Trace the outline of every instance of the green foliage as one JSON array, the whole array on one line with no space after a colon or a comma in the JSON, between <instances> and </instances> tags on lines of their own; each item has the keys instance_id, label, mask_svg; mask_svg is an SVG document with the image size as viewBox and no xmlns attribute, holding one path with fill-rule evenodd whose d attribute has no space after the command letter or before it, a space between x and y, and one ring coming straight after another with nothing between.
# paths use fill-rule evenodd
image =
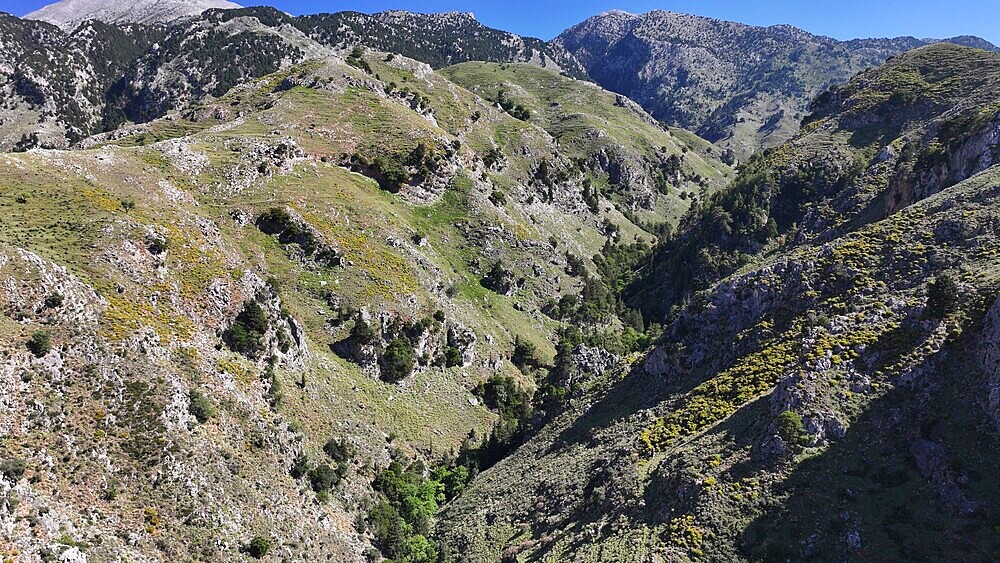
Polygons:
<instances>
[{"instance_id":1,"label":"green foliage","mask_svg":"<svg viewBox=\"0 0 1000 563\"><path fill-rule=\"evenodd\" d=\"M531 342L516 335L515 339L513 352L511 358L511 362L524 372L526 368L536 368L541 367L542 363L538 356L537 347Z\"/></svg>"},{"instance_id":2,"label":"green foliage","mask_svg":"<svg viewBox=\"0 0 1000 563\"><path fill-rule=\"evenodd\" d=\"M205 423L214 416L215 412L214 407L208 397L198 389L192 389L189 395L189 412L197 419L199 423Z\"/></svg>"},{"instance_id":3,"label":"green foliage","mask_svg":"<svg viewBox=\"0 0 1000 563\"><path fill-rule=\"evenodd\" d=\"M64 296L60 293L56 292L47 296L44 302L44 306L50 309L54 309L59 307L63 305L64 300Z\"/></svg>"},{"instance_id":4,"label":"green foliage","mask_svg":"<svg viewBox=\"0 0 1000 563\"><path fill-rule=\"evenodd\" d=\"M239 353L250 358L254 358L262 352L264 344L263 337L269 327L269 323L266 312L255 300L248 300L230 328L223 333L222 339L232 351Z\"/></svg>"},{"instance_id":5,"label":"green foliage","mask_svg":"<svg viewBox=\"0 0 1000 563\"><path fill-rule=\"evenodd\" d=\"M508 295L514 289L515 285L514 274L510 271L506 269L498 262L493 264L485 276L480 280L480 284L485 288L502 295Z\"/></svg>"},{"instance_id":6,"label":"green foliage","mask_svg":"<svg viewBox=\"0 0 1000 563\"><path fill-rule=\"evenodd\" d=\"M407 338L399 337L392 340L381 357L382 372L383 378L391 382L397 382L409 376L413 371L416 361L416 354L412 344Z\"/></svg>"},{"instance_id":7,"label":"green foliage","mask_svg":"<svg viewBox=\"0 0 1000 563\"><path fill-rule=\"evenodd\" d=\"M26 346L31 353L37 357L40 358L48 354L51 350L52 344L51 333L46 330L38 330L33 332L26 344Z\"/></svg>"},{"instance_id":8,"label":"green foliage","mask_svg":"<svg viewBox=\"0 0 1000 563\"><path fill-rule=\"evenodd\" d=\"M791 448L797 448L803 445L808 438L803 425L803 420L800 414L793 411L784 411L776 418L776 424L779 435L785 443Z\"/></svg>"},{"instance_id":9,"label":"green foliage","mask_svg":"<svg viewBox=\"0 0 1000 563\"><path fill-rule=\"evenodd\" d=\"M510 99L508 93L504 90L500 90L497 95L495 101L500 107L504 111L515 118L523 121L527 121L531 118L531 113L525 106Z\"/></svg>"},{"instance_id":10,"label":"green foliage","mask_svg":"<svg viewBox=\"0 0 1000 563\"><path fill-rule=\"evenodd\" d=\"M356 454L356 449L344 438L337 439L332 438L326 442L323 448L324 453L339 464L347 464Z\"/></svg>"},{"instance_id":11,"label":"green foliage","mask_svg":"<svg viewBox=\"0 0 1000 563\"><path fill-rule=\"evenodd\" d=\"M10 458L0 462L0 473L7 479L11 481L18 481L23 475L27 467L25 459L20 458Z\"/></svg>"},{"instance_id":12,"label":"green foliage","mask_svg":"<svg viewBox=\"0 0 1000 563\"><path fill-rule=\"evenodd\" d=\"M166 252L169 246L169 238L157 235L151 235L146 239L147 248L153 255L160 255Z\"/></svg>"},{"instance_id":13,"label":"green foliage","mask_svg":"<svg viewBox=\"0 0 1000 563\"><path fill-rule=\"evenodd\" d=\"M369 345L378 340L379 336L375 330L364 318L360 312L355 317L355 322L350 333L350 338L355 342L362 345Z\"/></svg>"},{"instance_id":14,"label":"green foliage","mask_svg":"<svg viewBox=\"0 0 1000 563\"><path fill-rule=\"evenodd\" d=\"M377 475L372 486L383 497L368 513L367 524L374 537L374 543L389 561L431 563L437 560L437 548L433 541L429 539L431 519L445 499L446 485L434 478L424 478L424 465L418 462L406 467L396 460L388 468ZM451 479L450 473L446 472L438 475Z\"/></svg>"},{"instance_id":15,"label":"green foliage","mask_svg":"<svg viewBox=\"0 0 1000 563\"><path fill-rule=\"evenodd\" d=\"M942 272L937 275L933 281L928 287L927 294L928 298L925 313L928 317L939 319L943 318L957 310L959 306L959 287L955 278L946 272Z\"/></svg>"},{"instance_id":16,"label":"green foliage","mask_svg":"<svg viewBox=\"0 0 1000 563\"><path fill-rule=\"evenodd\" d=\"M504 457L509 451L522 443L529 428L533 411L531 397L512 377L500 374L494 374L485 382L477 386L474 393L481 398L485 405L496 412L499 418L488 439L479 452L480 466L484 468L491 466Z\"/></svg>"},{"instance_id":17,"label":"green foliage","mask_svg":"<svg viewBox=\"0 0 1000 563\"><path fill-rule=\"evenodd\" d=\"M309 479L311 487L316 493L329 492L339 483L342 477L342 474L328 464L324 463L312 469L309 473Z\"/></svg>"},{"instance_id":18,"label":"green foliage","mask_svg":"<svg viewBox=\"0 0 1000 563\"><path fill-rule=\"evenodd\" d=\"M445 367L455 367L463 365L464 361L462 353L460 349L454 346L448 346L445 351Z\"/></svg>"},{"instance_id":19,"label":"green foliage","mask_svg":"<svg viewBox=\"0 0 1000 563\"><path fill-rule=\"evenodd\" d=\"M261 559L267 555L271 548L271 540L264 536L257 535L249 542L245 549L248 555L256 559Z\"/></svg>"}]
</instances>

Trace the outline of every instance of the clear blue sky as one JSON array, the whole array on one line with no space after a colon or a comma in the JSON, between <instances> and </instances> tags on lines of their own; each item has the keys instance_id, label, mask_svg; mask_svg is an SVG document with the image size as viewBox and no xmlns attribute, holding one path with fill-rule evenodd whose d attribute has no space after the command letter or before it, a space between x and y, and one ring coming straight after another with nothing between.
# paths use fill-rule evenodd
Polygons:
<instances>
[{"instance_id":1,"label":"clear blue sky","mask_svg":"<svg viewBox=\"0 0 1000 563\"><path fill-rule=\"evenodd\" d=\"M549 39L568 27L592 15L615 8L637 13L657 8L696 14L758 25L791 24L811 32L843 39L865 37L911 35L918 37L945 37L967 34L980 36L1000 45L1000 0L654 0L570 0L554 1L526 0L441 0L429 1L407 0L354 0L320 1L300 0L236 1L248 5L268 4L294 14L349 10L372 12L390 9L403 9L420 12L471 11L485 24L521 34ZM0 0L0 10L22 15L46 4L52 0Z\"/></svg>"}]
</instances>

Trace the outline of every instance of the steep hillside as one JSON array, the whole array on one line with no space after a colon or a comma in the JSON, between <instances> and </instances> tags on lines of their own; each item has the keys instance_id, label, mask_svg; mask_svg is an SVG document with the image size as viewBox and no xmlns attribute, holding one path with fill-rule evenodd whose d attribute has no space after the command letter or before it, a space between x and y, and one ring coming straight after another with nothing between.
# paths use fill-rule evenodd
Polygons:
<instances>
[{"instance_id":1,"label":"steep hillside","mask_svg":"<svg viewBox=\"0 0 1000 563\"><path fill-rule=\"evenodd\" d=\"M926 46L895 58L879 68L863 72L846 85L835 87L817 98L801 132L784 145L759 154L741 167L739 176L731 188L705 203L689 217L681 235L658 249L642 281L633 288L634 302L654 318L660 318L694 291L704 289L743 266L755 256L806 242L823 242L884 217L994 165L1000 92L1000 55L948 44Z\"/></svg>"},{"instance_id":2,"label":"steep hillside","mask_svg":"<svg viewBox=\"0 0 1000 563\"><path fill-rule=\"evenodd\" d=\"M886 58L928 43L914 38L870 39L843 42L811 34L790 26L758 27L660 10L638 15L616 11L595 16L565 31L553 43L572 53L585 67L590 77L607 89L626 95L646 108L654 117L671 125L683 127L732 149L742 158L761 148L777 145L791 137L806 114L809 100L833 84L843 82L860 70L883 63ZM996 48L977 38L959 37L954 42Z\"/></svg>"},{"instance_id":3,"label":"steep hillside","mask_svg":"<svg viewBox=\"0 0 1000 563\"><path fill-rule=\"evenodd\" d=\"M573 56L560 47L535 38L522 37L512 33L487 27L477 21L472 13L457 13L421 14L402 11L389 11L369 15L356 12L343 12L306 16L296 19L295 25L321 42L346 48L359 44L383 51L397 53L425 62L436 68L467 61L506 62L520 62L529 63L577 78L584 78L587 74Z\"/></svg>"},{"instance_id":4,"label":"steep hillside","mask_svg":"<svg viewBox=\"0 0 1000 563\"><path fill-rule=\"evenodd\" d=\"M3 99L0 103L0 150L23 149L39 146L63 147L101 129L101 116L105 101L105 93L129 64L159 38L160 30L138 26L113 27L97 22L92 22L75 30L72 34L66 34L50 24L19 19L5 14L0 14L0 91Z\"/></svg>"},{"instance_id":5,"label":"steep hillside","mask_svg":"<svg viewBox=\"0 0 1000 563\"><path fill-rule=\"evenodd\" d=\"M719 156L716 148L685 131L665 129L638 106L626 98L603 90L588 82L572 80L536 66L523 64L502 65L469 62L447 68L442 72L452 80L491 102L540 126L553 136L563 154L577 161L580 167L593 176L592 189L595 194L606 194L627 213L632 213L649 223L667 223L672 228L691 204L712 194L727 178L720 174Z\"/></svg>"},{"instance_id":6,"label":"steep hillside","mask_svg":"<svg viewBox=\"0 0 1000 563\"><path fill-rule=\"evenodd\" d=\"M168 23L191 16L196 16L209 9L227 9L240 8L237 4L223 0L61 0L28 14L25 19L43 21L57 26L69 31L73 30L85 21L96 20L110 24L121 24L132 23L149 24Z\"/></svg>"},{"instance_id":7,"label":"steep hillside","mask_svg":"<svg viewBox=\"0 0 1000 563\"><path fill-rule=\"evenodd\" d=\"M997 462L996 328L998 280L995 197L1000 187L1000 168L993 165L997 54L949 45L934 45L904 55L819 98L807 128L793 140L749 162L739 179L692 215L693 228L657 253L667 261L690 247L692 260L734 259L728 269L700 270L703 290L678 298L666 331L652 351L629 364L590 369L579 363L571 377L576 389L565 411L511 456L479 476L461 496L446 507L439 528L446 551L463 560L665 560L935 559L992 560L1000 551L993 524L1000 505L1000 487L990 470ZM682 272L683 261L644 280ZM640 296L656 295L640 281Z\"/></svg>"},{"instance_id":8,"label":"steep hillside","mask_svg":"<svg viewBox=\"0 0 1000 563\"><path fill-rule=\"evenodd\" d=\"M422 511L444 502L434 488L453 468L447 454L465 441L498 456L516 444L529 419L510 420L495 387L522 397L543 385L514 366L551 363L560 323L542 310L552 298L599 286L608 266L589 257L649 236L602 199L593 211L584 199L584 174L545 129L509 115L415 60L358 50L345 60L326 55L247 83L193 110L88 139L75 151L38 150L0 156L0 275L7 290L0 296L3 402L0 483L6 508L0 517L16 552L28 557L238 560L242 558L355 561L379 548L386 557L422 560L434 553L426 520L397 508L386 480L416 460L406 476L432 487ZM620 303L591 301L601 338L638 338L618 320ZM667 151L680 155L685 148L700 168L714 165L703 143L651 129L648 145L673 137Z\"/></svg>"}]
</instances>

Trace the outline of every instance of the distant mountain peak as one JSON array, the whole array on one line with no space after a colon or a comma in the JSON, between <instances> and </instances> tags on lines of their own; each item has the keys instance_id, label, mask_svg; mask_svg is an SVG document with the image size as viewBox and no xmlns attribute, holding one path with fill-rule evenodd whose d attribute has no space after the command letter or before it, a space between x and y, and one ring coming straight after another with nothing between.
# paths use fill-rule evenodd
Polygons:
<instances>
[{"instance_id":1,"label":"distant mountain peak","mask_svg":"<svg viewBox=\"0 0 1000 563\"><path fill-rule=\"evenodd\" d=\"M26 15L25 19L39 20L51 23L65 29L73 29L86 20L97 20L109 23L169 23L186 17L198 15L206 10L215 8L228 9L241 8L238 4L224 0L61 0Z\"/></svg>"}]
</instances>

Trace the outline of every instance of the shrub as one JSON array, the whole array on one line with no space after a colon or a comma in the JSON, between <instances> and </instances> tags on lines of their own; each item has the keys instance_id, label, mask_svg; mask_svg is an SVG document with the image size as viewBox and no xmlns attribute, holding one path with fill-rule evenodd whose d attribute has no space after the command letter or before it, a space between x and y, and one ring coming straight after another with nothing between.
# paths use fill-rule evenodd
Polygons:
<instances>
[{"instance_id":1,"label":"shrub","mask_svg":"<svg viewBox=\"0 0 1000 563\"><path fill-rule=\"evenodd\" d=\"M189 397L190 402L189 407L189 412L197 419L199 423L204 423L214 416L214 408L208 397L199 390L195 389L190 392Z\"/></svg>"},{"instance_id":2,"label":"shrub","mask_svg":"<svg viewBox=\"0 0 1000 563\"><path fill-rule=\"evenodd\" d=\"M777 418L776 422L778 433L782 439L789 447L794 448L800 447L805 443L807 436L803 424L802 416L793 411L783 411Z\"/></svg>"},{"instance_id":3,"label":"shrub","mask_svg":"<svg viewBox=\"0 0 1000 563\"><path fill-rule=\"evenodd\" d=\"M516 336L511 360L513 364L523 371L527 367L540 367L542 362L538 359L536 346L531 342L521 338L520 336Z\"/></svg>"},{"instance_id":4,"label":"shrub","mask_svg":"<svg viewBox=\"0 0 1000 563\"><path fill-rule=\"evenodd\" d=\"M136 207L136 203L134 199L130 198L122 198L119 203L120 203L122 209L127 213L131 211Z\"/></svg>"},{"instance_id":5,"label":"shrub","mask_svg":"<svg viewBox=\"0 0 1000 563\"><path fill-rule=\"evenodd\" d=\"M64 301L64 296L60 293L56 292L46 297L44 303L45 307L51 309L60 307Z\"/></svg>"},{"instance_id":6,"label":"shrub","mask_svg":"<svg viewBox=\"0 0 1000 563\"><path fill-rule=\"evenodd\" d=\"M266 313L257 302L252 300L246 302L243 309L231 327L224 332L222 336L223 340L231 350L249 357L254 357L263 350L263 335L267 332L269 325Z\"/></svg>"},{"instance_id":7,"label":"shrub","mask_svg":"<svg viewBox=\"0 0 1000 563\"><path fill-rule=\"evenodd\" d=\"M169 240L165 237L156 235L152 235L147 238L147 247L150 252L155 255L163 254L167 249L169 245Z\"/></svg>"},{"instance_id":8,"label":"shrub","mask_svg":"<svg viewBox=\"0 0 1000 563\"><path fill-rule=\"evenodd\" d=\"M397 382L409 376L413 371L416 359L414 350L411 343L406 338L395 338L386 349L382 359L383 375L385 379L391 382Z\"/></svg>"},{"instance_id":9,"label":"shrub","mask_svg":"<svg viewBox=\"0 0 1000 563\"><path fill-rule=\"evenodd\" d=\"M452 367L462 366L464 362L461 350L454 346L448 346L445 352L445 366L449 368Z\"/></svg>"},{"instance_id":10,"label":"shrub","mask_svg":"<svg viewBox=\"0 0 1000 563\"><path fill-rule=\"evenodd\" d=\"M0 462L0 473L9 480L16 481L22 477L26 468L26 463L24 459L18 458L11 458Z\"/></svg>"},{"instance_id":11,"label":"shrub","mask_svg":"<svg viewBox=\"0 0 1000 563\"><path fill-rule=\"evenodd\" d=\"M37 357L41 358L48 354L51 350L51 334L47 331L43 330L39 330L34 332L26 344L26 346L31 353Z\"/></svg>"},{"instance_id":12,"label":"shrub","mask_svg":"<svg viewBox=\"0 0 1000 563\"><path fill-rule=\"evenodd\" d=\"M928 299L925 312L931 318L942 318L954 312L958 309L959 301L959 289L957 281L950 275L946 273L939 273L929 286L927 291Z\"/></svg>"},{"instance_id":13,"label":"shrub","mask_svg":"<svg viewBox=\"0 0 1000 563\"><path fill-rule=\"evenodd\" d=\"M344 463L350 460L356 454L354 447L344 438L338 439L332 438L324 445L323 450L330 458L338 463Z\"/></svg>"},{"instance_id":14,"label":"shrub","mask_svg":"<svg viewBox=\"0 0 1000 563\"><path fill-rule=\"evenodd\" d=\"M360 313L356 315L355 323L351 330L350 337L354 342L364 345L371 344L377 340L378 336L376 332Z\"/></svg>"},{"instance_id":15,"label":"shrub","mask_svg":"<svg viewBox=\"0 0 1000 563\"><path fill-rule=\"evenodd\" d=\"M327 464L321 464L309 472L309 478L311 486L315 492L319 493L325 491L329 491L340 482L340 476L337 471Z\"/></svg>"},{"instance_id":16,"label":"shrub","mask_svg":"<svg viewBox=\"0 0 1000 563\"><path fill-rule=\"evenodd\" d=\"M259 535L254 537L246 547L246 552L252 557L259 559L263 558L271 549L271 543L269 539Z\"/></svg>"}]
</instances>

